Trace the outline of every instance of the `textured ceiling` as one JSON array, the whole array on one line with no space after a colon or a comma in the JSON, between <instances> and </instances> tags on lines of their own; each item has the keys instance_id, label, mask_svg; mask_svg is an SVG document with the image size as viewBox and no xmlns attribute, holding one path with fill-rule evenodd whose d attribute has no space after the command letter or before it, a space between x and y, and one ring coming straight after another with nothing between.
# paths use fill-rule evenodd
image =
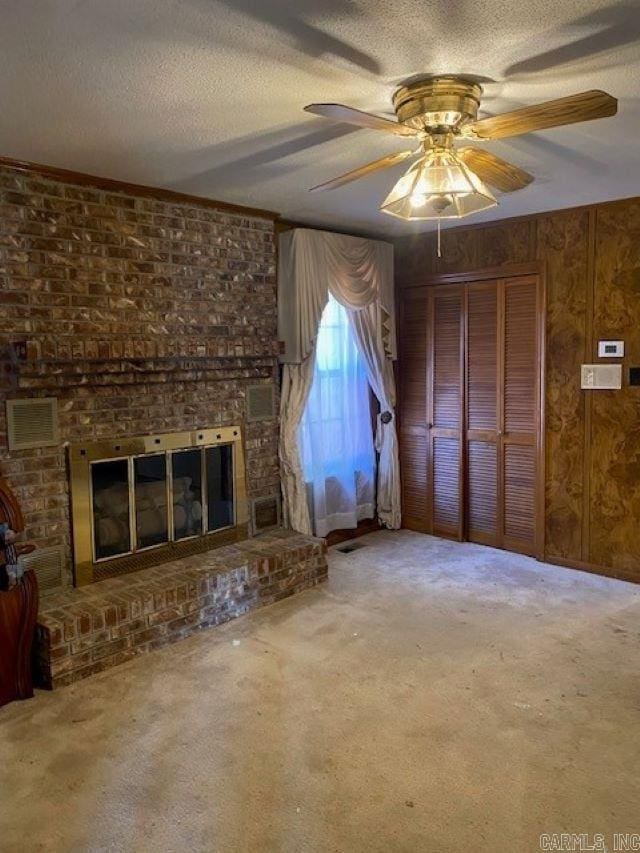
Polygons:
<instances>
[{"instance_id":1,"label":"textured ceiling","mask_svg":"<svg viewBox=\"0 0 640 853\"><path fill-rule=\"evenodd\" d=\"M308 194L307 188L406 145L401 139L368 130L354 130L303 114L305 103L333 101L388 115L392 92L403 80L419 73L468 73L486 79L482 113L491 114L593 88L605 89L621 100L617 117L491 144L491 150L532 172L535 184L498 200L501 206L475 220L498 218L640 194L640 3L636 0L608 4L590 0L437 0L83 0L1 0L0 155L276 210L289 219L367 233L397 234L428 227L404 224L378 212L379 202L406 165L324 194Z\"/></svg>"}]
</instances>

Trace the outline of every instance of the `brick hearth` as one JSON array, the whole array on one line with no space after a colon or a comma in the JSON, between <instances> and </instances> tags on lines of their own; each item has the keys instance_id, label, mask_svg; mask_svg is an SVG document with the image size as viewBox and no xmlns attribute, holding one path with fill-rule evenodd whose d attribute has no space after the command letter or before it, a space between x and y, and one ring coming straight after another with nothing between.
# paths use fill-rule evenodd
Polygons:
<instances>
[{"instance_id":1,"label":"brick hearth","mask_svg":"<svg viewBox=\"0 0 640 853\"><path fill-rule=\"evenodd\" d=\"M285 531L277 531L251 540L81 588L69 589L48 597L42 604L37 632L37 646L41 685L51 688L66 685L187 636L203 628L221 623L262 605L268 604L324 581L327 576L326 546L323 541Z\"/></svg>"}]
</instances>

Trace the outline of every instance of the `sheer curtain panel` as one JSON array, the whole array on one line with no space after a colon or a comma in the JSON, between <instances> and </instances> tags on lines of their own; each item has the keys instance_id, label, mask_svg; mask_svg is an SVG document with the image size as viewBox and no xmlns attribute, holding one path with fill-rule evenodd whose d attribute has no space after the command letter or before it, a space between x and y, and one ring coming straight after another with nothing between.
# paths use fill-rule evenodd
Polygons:
<instances>
[{"instance_id":1,"label":"sheer curtain panel","mask_svg":"<svg viewBox=\"0 0 640 853\"><path fill-rule=\"evenodd\" d=\"M355 528L360 520L375 517L374 497L375 455L373 442L367 369L355 343L346 310L330 295L321 320L317 339L314 374L307 402L298 432L298 437L312 525L315 535L323 537L335 529Z\"/></svg>"}]
</instances>

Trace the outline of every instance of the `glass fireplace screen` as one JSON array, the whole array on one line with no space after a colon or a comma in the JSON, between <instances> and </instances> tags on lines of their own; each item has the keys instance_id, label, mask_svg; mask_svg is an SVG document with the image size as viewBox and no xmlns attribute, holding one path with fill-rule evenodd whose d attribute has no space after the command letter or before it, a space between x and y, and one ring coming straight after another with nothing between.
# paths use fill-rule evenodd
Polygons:
<instances>
[{"instance_id":1,"label":"glass fireplace screen","mask_svg":"<svg viewBox=\"0 0 640 853\"><path fill-rule=\"evenodd\" d=\"M90 482L93 556L94 562L118 557L231 527L235 522L233 443L179 449L90 462Z\"/></svg>"}]
</instances>

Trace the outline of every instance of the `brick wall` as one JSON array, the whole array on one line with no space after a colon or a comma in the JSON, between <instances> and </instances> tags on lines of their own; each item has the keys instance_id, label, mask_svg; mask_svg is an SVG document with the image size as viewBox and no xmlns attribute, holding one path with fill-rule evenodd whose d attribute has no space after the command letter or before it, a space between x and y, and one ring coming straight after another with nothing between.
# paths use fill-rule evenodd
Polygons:
<instances>
[{"instance_id":1,"label":"brick wall","mask_svg":"<svg viewBox=\"0 0 640 853\"><path fill-rule=\"evenodd\" d=\"M36 174L6 168L0 169L0 352L2 360L0 399L0 476L6 477L18 496L27 522L25 537L39 545L63 545L70 568L69 502L64 442L244 423L246 384L277 383L277 329L274 225L271 219L190 203L180 203L47 179ZM29 396L58 397L61 446L8 454L4 399ZM266 496L279 490L276 420L245 425L248 497ZM13 343L26 342L26 358L16 361Z\"/></svg>"}]
</instances>

